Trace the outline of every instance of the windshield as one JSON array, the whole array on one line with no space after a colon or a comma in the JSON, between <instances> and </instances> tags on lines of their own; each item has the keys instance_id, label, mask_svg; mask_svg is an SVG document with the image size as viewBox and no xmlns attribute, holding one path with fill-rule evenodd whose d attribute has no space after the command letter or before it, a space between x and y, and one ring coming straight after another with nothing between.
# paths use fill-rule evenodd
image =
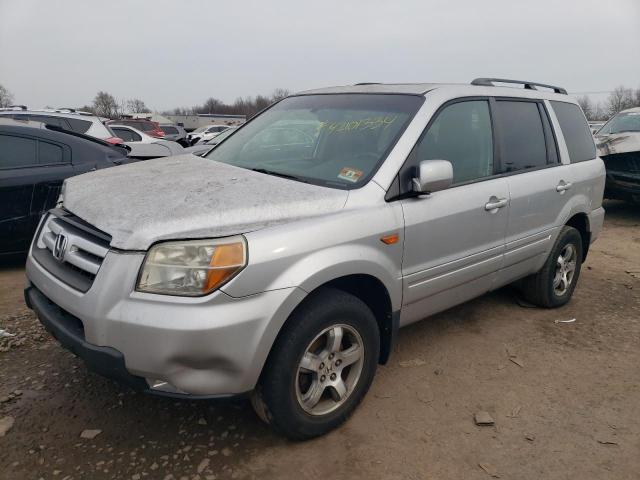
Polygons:
<instances>
[{"instance_id":1,"label":"windshield","mask_svg":"<svg viewBox=\"0 0 640 480\"><path fill-rule=\"evenodd\" d=\"M640 132L640 112L628 112L626 113L619 113L610 120L598 131L598 135L605 135L626 132Z\"/></svg>"},{"instance_id":2,"label":"windshield","mask_svg":"<svg viewBox=\"0 0 640 480\"><path fill-rule=\"evenodd\" d=\"M357 188L365 184L378 168L424 100L422 96L383 94L333 94L299 96L286 98L252 120L205 156L210 159L261 172L325 186L344 189Z\"/></svg>"}]
</instances>

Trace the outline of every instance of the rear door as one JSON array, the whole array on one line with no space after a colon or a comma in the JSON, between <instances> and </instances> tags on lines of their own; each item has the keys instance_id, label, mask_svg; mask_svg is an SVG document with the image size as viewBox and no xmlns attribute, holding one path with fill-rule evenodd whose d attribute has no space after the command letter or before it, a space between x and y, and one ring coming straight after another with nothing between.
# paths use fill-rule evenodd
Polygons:
<instances>
[{"instance_id":1,"label":"rear door","mask_svg":"<svg viewBox=\"0 0 640 480\"><path fill-rule=\"evenodd\" d=\"M515 98L497 98L494 105L495 119L500 148L500 160L499 171L508 181L511 202L506 236L504 267L498 278L499 284L505 284L515 279L538 270L546 258L559 227L559 218L569 196L567 192L571 187L572 180L570 170L560 162L556 140L544 101Z\"/></svg>"},{"instance_id":2,"label":"rear door","mask_svg":"<svg viewBox=\"0 0 640 480\"><path fill-rule=\"evenodd\" d=\"M31 220L30 211L34 185L37 180L37 140L7 133L0 133L0 254L26 251L31 237Z\"/></svg>"},{"instance_id":3,"label":"rear door","mask_svg":"<svg viewBox=\"0 0 640 480\"><path fill-rule=\"evenodd\" d=\"M497 271L501 268L509 205L508 180L495 175L495 152L489 100L482 98L458 100L445 105L436 115L415 147L400 175L402 184L408 184L419 161L433 159L449 160L453 165L454 183L450 188L423 196L401 200L405 223L403 270L403 305L400 324L406 324L479 295L492 289Z\"/></svg>"}]
</instances>

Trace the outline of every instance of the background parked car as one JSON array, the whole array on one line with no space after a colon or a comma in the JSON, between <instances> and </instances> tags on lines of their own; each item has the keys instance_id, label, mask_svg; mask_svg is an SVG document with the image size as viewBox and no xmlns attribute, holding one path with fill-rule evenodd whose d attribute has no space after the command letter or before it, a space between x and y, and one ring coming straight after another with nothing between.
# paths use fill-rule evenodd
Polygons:
<instances>
[{"instance_id":1,"label":"background parked car","mask_svg":"<svg viewBox=\"0 0 640 480\"><path fill-rule=\"evenodd\" d=\"M66 133L58 127L50 127L40 122L26 121L17 121L7 118L0 118L0 255L23 253L27 251L41 215L55 205L63 180L69 177L90 171L131 162L127 157L126 150L86 135L78 133Z\"/></svg>"},{"instance_id":2,"label":"background parked car","mask_svg":"<svg viewBox=\"0 0 640 480\"><path fill-rule=\"evenodd\" d=\"M210 140L203 141L199 141L194 145L190 147L185 148L185 153L191 153L200 156L209 151L219 143L233 133L238 127L230 127Z\"/></svg>"},{"instance_id":3,"label":"background parked car","mask_svg":"<svg viewBox=\"0 0 640 480\"><path fill-rule=\"evenodd\" d=\"M226 125L209 125L211 126L202 127L195 130L187 135L187 139L191 146L201 140L209 140L230 127Z\"/></svg>"},{"instance_id":4,"label":"background parked car","mask_svg":"<svg viewBox=\"0 0 640 480\"><path fill-rule=\"evenodd\" d=\"M23 106L0 109L0 115L4 118L12 118L16 120L27 120L44 123L55 126L70 131L101 139L109 143L115 144L122 143L122 140L116 137L110 129L96 116L88 112L77 111L73 109L41 110L30 110Z\"/></svg>"},{"instance_id":5,"label":"background parked car","mask_svg":"<svg viewBox=\"0 0 640 480\"><path fill-rule=\"evenodd\" d=\"M605 163L607 174L605 197L625 200L640 204L640 107L621 111L609 120L597 133L595 138L599 155Z\"/></svg>"},{"instance_id":6,"label":"background parked car","mask_svg":"<svg viewBox=\"0 0 640 480\"><path fill-rule=\"evenodd\" d=\"M121 119L117 120L111 120L106 123L110 126L115 124L120 125L126 125L134 128L145 133L150 136L158 138L164 138L165 134L158 123L156 122L145 119Z\"/></svg>"},{"instance_id":7,"label":"background parked car","mask_svg":"<svg viewBox=\"0 0 640 480\"><path fill-rule=\"evenodd\" d=\"M111 128L115 134L124 140L125 144L132 148L128 156L132 158L145 159L163 157L184 153L183 147L179 144L175 142L163 139L153 137L128 125L115 124L111 124Z\"/></svg>"},{"instance_id":8,"label":"background parked car","mask_svg":"<svg viewBox=\"0 0 640 480\"><path fill-rule=\"evenodd\" d=\"M187 133L183 127L179 125L169 124L160 124L160 127L164 133L164 139L177 142L184 147L189 146L189 145L186 139Z\"/></svg>"},{"instance_id":9,"label":"background parked car","mask_svg":"<svg viewBox=\"0 0 640 480\"><path fill-rule=\"evenodd\" d=\"M596 132L607 122L601 121L591 121L589 122L588 123L592 134L596 134Z\"/></svg>"}]
</instances>

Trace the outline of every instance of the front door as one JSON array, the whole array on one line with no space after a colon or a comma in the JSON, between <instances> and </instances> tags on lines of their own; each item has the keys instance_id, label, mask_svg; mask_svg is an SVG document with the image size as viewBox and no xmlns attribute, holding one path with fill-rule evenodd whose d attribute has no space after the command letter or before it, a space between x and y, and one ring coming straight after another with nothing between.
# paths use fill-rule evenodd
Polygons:
<instances>
[{"instance_id":1,"label":"front door","mask_svg":"<svg viewBox=\"0 0 640 480\"><path fill-rule=\"evenodd\" d=\"M452 162L454 175L453 184L450 188L423 196L401 200L405 224L403 268L403 305L400 324L405 325L491 290L498 270L502 267L509 203L508 179L494 177L494 139L488 99L471 99L452 103L443 107L431 123L414 149L408 161L409 166L418 164L420 160L440 159Z\"/></svg>"}]
</instances>

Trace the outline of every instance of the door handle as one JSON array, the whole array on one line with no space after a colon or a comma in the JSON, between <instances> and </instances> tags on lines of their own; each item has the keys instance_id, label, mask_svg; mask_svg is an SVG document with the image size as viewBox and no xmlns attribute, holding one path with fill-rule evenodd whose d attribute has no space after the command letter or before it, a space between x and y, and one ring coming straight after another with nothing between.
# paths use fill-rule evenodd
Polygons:
<instances>
[{"instance_id":1,"label":"door handle","mask_svg":"<svg viewBox=\"0 0 640 480\"><path fill-rule=\"evenodd\" d=\"M570 182L566 182L563 180L561 180L559 184L556 187L556 191L561 193L565 191L570 189L572 187L572 183Z\"/></svg>"},{"instance_id":2,"label":"door handle","mask_svg":"<svg viewBox=\"0 0 640 480\"><path fill-rule=\"evenodd\" d=\"M496 211L497 209L505 207L508 203L508 199L506 198L500 198L500 199L494 196L493 195L485 205L485 210L488 211Z\"/></svg>"}]
</instances>

